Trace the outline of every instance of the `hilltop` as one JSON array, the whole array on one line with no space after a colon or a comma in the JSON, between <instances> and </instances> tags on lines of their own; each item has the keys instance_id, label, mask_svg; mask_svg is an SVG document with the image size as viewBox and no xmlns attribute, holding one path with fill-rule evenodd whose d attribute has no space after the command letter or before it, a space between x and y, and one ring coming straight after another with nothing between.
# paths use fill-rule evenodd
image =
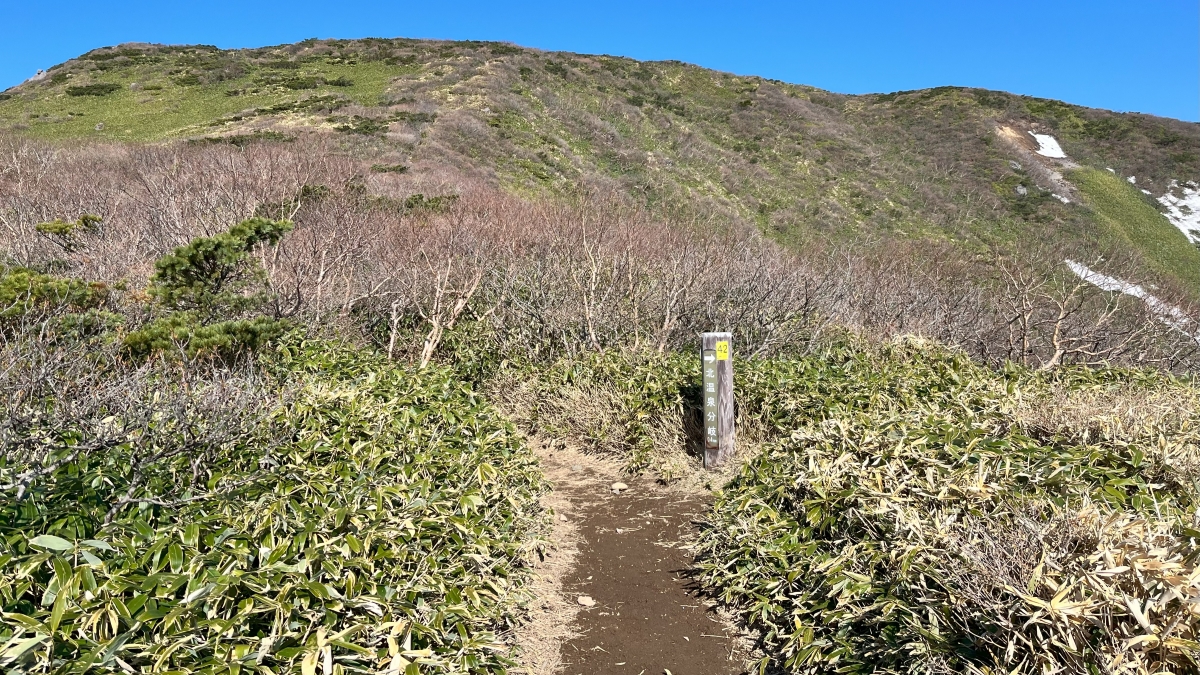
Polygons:
<instances>
[{"instance_id":1,"label":"hilltop","mask_svg":"<svg viewBox=\"0 0 1200 675\"><path fill-rule=\"evenodd\" d=\"M570 194L581 186L615 190L672 217L707 214L749 222L779 241L792 244L913 237L943 242L977 253L1034 242L1047 247L1082 246L1094 256L1128 253L1142 262L1148 284L1173 287L1195 298L1200 285L1200 255L1187 231L1200 226L1187 204L1200 180L1200 125L1139 114L1121 114L999 92L955 87L854 97L752 76L738 76L677 62L641 62L626 58L537 51L500 43L368 39L316 40L260 49L222 50L212 47L129 44L87 52L0 95L0 128L36 138L112 141L165 141L173 139L281 142L312 130L336 136L344 149L382 170L466 177L530 197Z\"/></svg>"}]
</instances>

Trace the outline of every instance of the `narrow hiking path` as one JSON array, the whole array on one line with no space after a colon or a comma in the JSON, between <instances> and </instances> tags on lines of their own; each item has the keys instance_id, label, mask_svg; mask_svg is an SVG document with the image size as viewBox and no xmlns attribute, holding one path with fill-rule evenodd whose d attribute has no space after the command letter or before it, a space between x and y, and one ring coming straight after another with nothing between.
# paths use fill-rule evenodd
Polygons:
<instances>
[{"instance_id":1,"label":"narrow hiking path","mask_svg":"<svg viewBox=\"0 0 1200 675\"><path fill-rule=\"evenodd\" d=\"M585 511L580 526L581 544L576 566L563 585L569 594L591 597L596 606L583 609L575 620L580 633L563 646L561 675L599 675L603 673L662 673L668 669L673 675L734 675L743 672L740 659L735 659L735 637L726 633L724 625L698 596L686 574L692 557L680 546L694 528L692 521L705 513L707 502L694 496L672 494L645 480L628 480L629 489L618 495L604 489L601 498Z\"/></svg>"},{"instance_id":2,"label":"narrow hiking path","mask_svg":"<svg viewBox=\"0 0 1200 675\"><path fill-rule=\"evenodd\" d=\"M665 488L650 480L621 478L616 466L567 450L543 450L538 452L554 491L548 504L557 514L546 565L536 589L540 599L523 650L528 673L540 675L664 675L738 675L745 672L743 642L698 594L687 574L692 559L683 544L695 531L694 521L704 516L709 502L703 493ZM610 486L618 480L629 487L615 495ZM595 604L580 604L579 598L588 598Z\"/></svg>"}]
</instances>

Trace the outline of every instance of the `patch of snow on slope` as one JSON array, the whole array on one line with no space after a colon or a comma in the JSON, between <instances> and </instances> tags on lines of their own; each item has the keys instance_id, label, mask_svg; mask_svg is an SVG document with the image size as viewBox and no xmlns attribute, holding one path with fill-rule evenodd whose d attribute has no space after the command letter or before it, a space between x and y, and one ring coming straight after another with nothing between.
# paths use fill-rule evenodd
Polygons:
<instances>
[{"instance_id":1,"label":"patch of snow on slope","mask_svg":"<svg viewBox=\"0 0 1200 675\"><path fill-rule=\"evenodd\" d=\"M1148 294L1143 287L1111 277L1095 271L1081 263L1068 259L1063 262L1081 279L1105 291L1118 292L1140 298L1146 298Z\"/></svg>"},{"instance_id":2,"label":"patch of snow on slope","mask_svg":"<svg viewBox=\"0 0 1200 675\"><path fill-rule=\"evenodd\" d=\"M1040 155L1051 158L1062 159L1066 159L1066 156L1058 142L1053 136L1044 134L1038 134L1033 132L1029 132L1038 142L1039 148L1036 152Z\"/></svg>"},{"instance_id":3,"label":"patch of snow on slope","mask_svg":"<svg viewBox=\"0 0 1200 675\"><path fill-rule=\"evenodd\" d=\"M1056 193L1052 193L1052 196L1059 200L1064 204L1071 204L1070 200L1066 197L1063 196Z\"/></svg>"},{"instance_id":4,"label":"patch of snow on slope","mask_svg":"<svg viewBox=\"0 0 1200 675\"><path fill-rule=\"evenodd\" d=\"M1130 176L1125 179L1131 184L1137 185L1136 184L1136 176Z\"/></svg>"},{"instance_id":5,"label":"patch of snow on slope","mask_svg":"<svg viewBox=\"0 0 1200 675\"><path fill-rule=\"evenodd\" d=\"M1141 299L1158 317L1163 323L1181 332L1200 343L1200 332L1195 331L1189 326L1192 322L1180 308L1168 304L1146 291L1142 286L1111 277L1091 269L1083 264L1069 259L1064 261L1074 274L1084 281L1105 291L1120 293Z\"/></svg>"},{"instance_id":6,"label":"patch of snow on slope","mask_svg":"<svg viewBox=\"0 0 1200 675\"><path fill-rule=\"evenodd\" d=\"M1200 243L1200 186L1192 182L1181 185L1173 180L1170 184L1166 193L1157 199L1165 207L1167 219L1185 234L1192 243Z\"/></svg>"}]
</instances>

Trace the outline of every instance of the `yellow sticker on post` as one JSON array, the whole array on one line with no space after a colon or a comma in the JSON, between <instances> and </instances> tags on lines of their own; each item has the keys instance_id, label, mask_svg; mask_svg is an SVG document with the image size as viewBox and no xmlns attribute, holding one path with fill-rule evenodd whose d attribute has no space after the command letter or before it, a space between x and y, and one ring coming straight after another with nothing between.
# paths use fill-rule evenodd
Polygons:
<instances>
[{"instance_id":1,"label":"yellow sticker on post","mask_svg":"<svg viewBox=\"0 0 1200 675\"><path fill-rule=\"evenodd\" d=\"M729 342L726 340L722 341L717 341L715 347L716 356L717 360L723 361L729 359Z\"/></svg>"}]
</instances>

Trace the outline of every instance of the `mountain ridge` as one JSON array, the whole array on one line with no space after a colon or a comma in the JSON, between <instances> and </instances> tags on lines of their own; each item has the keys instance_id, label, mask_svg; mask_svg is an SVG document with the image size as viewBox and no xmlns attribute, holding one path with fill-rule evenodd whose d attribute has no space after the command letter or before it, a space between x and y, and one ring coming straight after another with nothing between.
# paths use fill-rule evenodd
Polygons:
<instances>
[{"instance_id":1,"label":"mountain ridge","mask_svg":"<svg viewBox=\"0 0 1200 675\"><path fill-rule=\"evenodd\" d=\"M50 140L277 142L308 131L335 135L344 149L378 166L404 167L415 174L461 175L532 197L567 194L582 184L622 192L666 213L741 219L791 245L876 237L916 237L952 243L979 252L1028 242L1083 247L1099 256L1124 251L1141 260L1155 283L1176 284L1192 295L1200 292L1200 252L1187 241L1186 227L1145 211L1167 212L1166 200L1187 200L1189 185L1200 181L1200 124L1135 113L1116 113L1049 100L972 88L947 87L883 94L846 95L760 77L731 75L675 61L642 62L622 57L539 51L505 43L367 39L317 40L257 49L223 50L212 47L129 44L92 50L8 91L0 102L0 130ZM1079 171L1106 171L1136 181L1136 191L1078 177ZM1039 155L1031 133L1053 137L1066 153L1062 160Z\"/></svg>"}]
</instances>

